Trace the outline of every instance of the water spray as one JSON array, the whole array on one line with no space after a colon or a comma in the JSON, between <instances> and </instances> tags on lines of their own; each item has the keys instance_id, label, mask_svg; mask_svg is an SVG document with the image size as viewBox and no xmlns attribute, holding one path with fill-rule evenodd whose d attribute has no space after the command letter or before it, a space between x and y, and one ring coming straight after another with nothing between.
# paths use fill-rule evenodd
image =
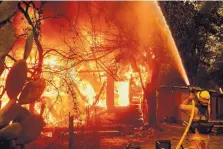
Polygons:
<instances>
[{"instance_id":1,"label":"water spray","mask_svg":"<svg viewBox=\"0 0 223 149\"><path fill-rule=\"evenodd\" d=\"M168 25L163 14L159 5L158 6L158 2L155 2L156 7L160 16L161 20L163 23L166 29L165 32L166 36L170 38L167 38L167 45L169 48L176 64L179 72L184 81L187 86L186 88L189 89L189 92L195 92L196 90L196 89L190 86L190 83L186 73L185 69L183 65L183 63L178 50L171 33ZM183 147L181 145L185 138L191 125L194 115L195 106L195 102L196 101L192 100L192 105L193 107L191 112L189 121L187 126L176 148L176 149L180 149L178 148Z\"/></svg>"},{"instance_id":2,"label":"water spray","mask_svg":"<svg viewBox=\"0 0 223 149\"><path fill-rule=\"evenodd\" d=\"M158 10L158 11L160 18L166 29L165 28L165 33L168 38L166 38L167 40L167 44L170 48L171 53L177 66L177 68L184 81L186 85L190 85L189 79L188 79L186 71L183 65L183 63L178 50L173 38L172 33L171 35L170 29L167 23L160 7L158 4L158 2L155 2L156 7Z\"/></svg>"}]
</instances>

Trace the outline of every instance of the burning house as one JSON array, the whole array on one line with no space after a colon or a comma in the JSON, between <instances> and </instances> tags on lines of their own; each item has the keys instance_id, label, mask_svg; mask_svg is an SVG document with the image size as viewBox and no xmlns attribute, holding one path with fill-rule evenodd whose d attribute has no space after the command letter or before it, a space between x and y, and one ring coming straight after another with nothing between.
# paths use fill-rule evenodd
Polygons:
<instances>
[{"instance_id":1,"label":"burning house","mask_svg":"<svg viewBox=\"0 0 223 149\"><path fill-rule=\"evenodd\" d=\"M138 2L121 3L113 2L108 3L102 2L32 2L1 2L0 7L0 12L3 7L10 13L7 22L3 19L0 25L0 38L6 42L1 42L0 61L1 104L0 109L8 109L10 102L27 112L20 118L25 121L23 128L29 124L26 116L38 116L37 123L41 120L42 136L58 137L66 131L69 124L69 146L73 138L74 133L85 135L85 131L112 129L119 129L126 126L136 127L153 123L171 122L178 123L188 118L177 110L179 105L188 94L188 90L175 87L163 87L164 84L190 85L183 63L171 33L158 2L148 2L144 3ZM211 103L213 119L221 119L223 114L221 96L217 96L213 90ZM13 118L5 124L14 123ZM16 126L21 126L19 122Z\"/></svg>"},{"instance_id":2,"label":"burning house","mask_svg":"<svg viewBox=\"0 0 223 149\"><path fill-rule=\"evenodd\" d=\"M101 5L93 3L87 8L81 6L79 20L76 30L72 30L72 26L66 26L70 22L64 22L64 17L59 15L57 20L46 19L42 25L41 31L42 35L41 40L45 48L42 58L42 75L47 81L47 86L45 91L40 99L34 103L25 106L35 113L42 115L48 126L53 127L65 127L67 117L69 112L75 114L75 123L85 124L87 115L86 110L90 110L89 117L95 112L101 112L116 108L120 109L134 105L136 109L140 110L141 103L143 96L142 86L150 79L149 66L145 60L138 61L142 55L144 60L148 55L144 48L136 53L137 57L133 56L135 52L128 52L128 40L120 39L116 38L122 36L114 25L106 23L105 19L100 17L94 22L88 22L95 17L87 13L82 13L85 9L94 15L102 13L93 9ZM26 40L23 36L14 42L16 43L12 50L13 59L9 58L5 59L8 66L12 66L14 59L20 59L23 54L23 50ZM16 35L23 34L23 28L29 28L29 24L25 19L20 20L23 14L17 13L13 20ZM29 69L35 70L38 65L37 51L39 47L34 45L29 57L27 57L27 64ZM5 93L2 98L2 108L9 101L8 97ZM2 82L5 82L9 70L5 70L1 76ZM56 11L46 8L44 15L50 15ZM70 14L64 10L59 9L56 3L52 3L59 12ZM29 16L35 15L34 9L30 6ZM57 33L56 31L61 30L61 21L65 26L62 31ZM54 31L48 27L54 23L59 25L54 25ZM83 4L73 3L72 7L78 6ZM101 23L101 27L92 28L92 25L97 26ZM32 71L30 71L29 77L32 77ZM150 55L154 55L151 49ZM61 43L60 37L64 38ZM58 36L57 39L53 34ZM137 91L132 91L133 88ZM58 46L58 48L53 47Z\"/></svg>"}]
</instances>

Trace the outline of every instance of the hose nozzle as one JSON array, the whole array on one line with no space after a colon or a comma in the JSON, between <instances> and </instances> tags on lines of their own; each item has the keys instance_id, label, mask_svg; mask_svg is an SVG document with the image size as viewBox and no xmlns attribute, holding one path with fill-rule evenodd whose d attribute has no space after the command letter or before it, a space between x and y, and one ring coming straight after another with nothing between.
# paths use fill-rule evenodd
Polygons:
<instances>
[{"instance_id":1,"label":"hose nozzle","mask_svg":"<svg viewBox=\"0 0 223 149\"><path fill-rule=\"evenodd\" d=\"M192 86L188 86L189 92L191 93L195 93L196 92L196 88Z\"/></svg>"}]
</instances>

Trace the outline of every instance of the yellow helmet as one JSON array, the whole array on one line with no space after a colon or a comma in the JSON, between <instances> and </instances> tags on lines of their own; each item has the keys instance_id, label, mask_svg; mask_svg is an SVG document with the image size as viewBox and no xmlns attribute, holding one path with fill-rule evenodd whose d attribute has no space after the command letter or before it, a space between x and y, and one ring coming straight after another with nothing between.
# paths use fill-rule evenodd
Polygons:
<instances>
[{"instance_id":1,"label":"yellow helmet","mask_svg":"<svg viewBox=\"0 0 223 149\"><path fill-rule=\"evenodd\" d=\"M208 91L204 90L205 91L200 91L197 93L197 97L200 102L202 105L207 106L209 103L210 99L210 95Z\"/></svg>"}]
</instances>

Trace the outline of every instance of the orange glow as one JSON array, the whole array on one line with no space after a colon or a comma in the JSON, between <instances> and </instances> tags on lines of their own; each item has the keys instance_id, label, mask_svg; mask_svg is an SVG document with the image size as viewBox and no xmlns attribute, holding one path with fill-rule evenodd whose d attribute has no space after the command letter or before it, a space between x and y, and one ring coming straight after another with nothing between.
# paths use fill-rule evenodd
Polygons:
<instances>
[{"instance_id":1,"label":"orange glow","mask_svg":"<svg viewBox=\"0 0 223 149\"><path fill-rule=\"evenodd\" d=\"M47 97L43 102L46 108L43 114L43 117L46 122L48 127L67 127L67 118L68 114L73 108L72 97L65 91L61 87L59 94L60 98L58 98L58 93L56 88L52 85L48 83L46 90L43 94L43 96ZM80 118L74 120L74 126L81 125L85 124L86 116L86 107L90 107L94 103L97 93L95 89L95 84L89 82L86 78L82 79L77 71L73 74L75 79L78 80L77 84L79 89L81 93L85 98L87 102L85 102L78 97L77 98L78 104L78 108L81 112L81 115L78 115ZM124 81L119 82L115 82L115 106L129 106L129 82L132 77L134 77L135 85L141 87L140 80L139 82L138 72L134 72L130 64L126 70L123 73L125 77ZM59 61L57 55L49 55L44 58L43 67L43 71L47 69L57 70L59 66L60 67L67 65L63 61ZM60 87L61 84L64 83L61 77L57 74L52 76L48 72L44 72L43 75L46 78L51 79L56 87ZM106 108L106 97L105 93L102 93L96 106L102 108ZM148 71L146 67L142 65L139 65L139 68L142 75L143 81L145 83L148 77ZM35 50L33 50L30 56L27 61L29 68L33 66L35 62ZM98 70L94 62L89 62L87 66L89 70ZM2 99L2 108L6 105L9 99L5 93ZM40 114L41 107L41 103L36 101L35 108L36 112ZM104 43L102 35L96 39L96 44L100 44ZM0 79L4 82L6 77L8 73L8 70L5 70ZM8 60L7 65L12 66L13 62ZM92 46L93 41L89 41L88 46ZM102 71L99 75L104 75L107 73ZM22 57L23 52L19 52L19 57ZM102 82L106 81L106 79L101 78ZM19 51L23 50L22 46ZM98 76L96 80L100 80ZM33 47L34 49L37 47ZM53 111L52 106L54 109Z\"/></svg>"},{"instance_id":2,"label":"orange glow","mask_svg":"<svg viewBox=\"0 0 223 149\"><path fill-rule=\"evenodd\" d=\"M115 106L128 106L129 104L129 82L115 82Z\"/></svg>"},{"instance_id":3,"label":"orange glow","mask_svg":"<svg viewBox=\"0 0 223 149\"><path fill-rule=\"evenodd\" d=\"M88 106L93 104L95 100L96 94L96 93L93 87L88 81L84 80L80 82L79 86L80 92L84 95L87 100L87 103L86 101L85 106ZM105 109L106 105L106 101L105 99L101 99L100 97L99 103L98 101L97 106L102 107L104 107Z\"/></svg>"},{"instance_id":4,"label":"orange glow","mask_svg":"<svg viewBox=\"0 0 223 149\"><path fill-rule=\"evenodd\" d=\"M145 67L147 66L139 65L139 69L141 73L142 79L143 84L145 85L147 81L151 82L150 81L149 79L151 78L149 75L149 68Z\"/></svg>"},{"instance_id":5,"label":"orange glow","mask_svg":"<svg viewBox=\"0 0 223 149\"><path fill-rule=\"evenodd\" d=\"M44 60L44 65L47 65L51 68L55 68L56 65L58 65L58 63L56 59L56 57L51 57Z\"/></svg>"},{"instance_id":6,"label":"orange glow","mask_svg":"<svg viewBox=\"0 0 223 149\"><path fill-rule=\"evenodd\" d=\"M3 96L1 99L2 104L1 107L2 108L8 103L9 99L6 94L4 95Z\"/></svg>"},{"instance_id":7,"label":"orange glow","mask_svg":"<svg viewBox=\"0 0 223 149\"><path fill-rule=\"evenodd\" d=\"M96 67L95 61L88 62L71 69L75 71L71 77L86 100L81 99L81 97L77 95L76 99L73 99L70 94L65 88L63 74L70 74L70 70L57 73L53 74L53 75L45 70L59 70L59 68L57 67L66 68L67 63L60 61L61 57L52 52L45 55L43 63L43 77L51 81L47 86L46 90L42 95L48 97L42 101L45 105L46 108L44 114L43 112L43 117L47 124L47 126L53 126L62 127L67 126L67 119L68 113L73 110L73 100L76 100L78 104L78 110L80 111L80 115L76 116L74 123L75 126L79 124L84 124L86 117L86 107L90 107L94 102L98 93L97 86L93 83L86 77L81 77L79 70L84 67L87 70L104 70L100 66ZM130 80L132 79L135 87L142 88L141 83L145 84L150 78L149 74L150 74L147 64L138 64L137 66L141 74L142 83L139 78L139 73L134 71L130 64L127 64L127 70L121 70L121 74L123 76L120 82L115 82L115 87L114 91L115 97L114 96L115 106L129 106L130 90ZM84 29L80 28L80 38L84 38L83 43L79 43L79 41L75 41L75 47L77 44L77 48L73 48L82 54L85 55L91 54L92 47L96 47L105 45L109 35L104 35L99 31L91 32L89 25L86 25L84 21L81 25ZM41 30L42 31L41 43L44 47L44 51L51 48L58 48L62 54L68 53L70 49L62 42L58 42L61 37L66 36L66 42L70 44L73 36L73 32L62 35L50 29L53 33L48 37L47 33L46 28L42 27ZM27 22L25 21L20 22L21 15L17 15L15 19L15 23L17 35L24 33L24 28L28 28ZM29 68L33 67L38 58L38 55L36 55L36 46L34 43L33 49L30 56L27 60ZM106 109L106 91L103 91L96 106L97 108L102 109ZM19 54L16 57L16 59L20 59L23 55L24 45L25 37L24 41L15 46ZM106 79L98 77L100 76L98 75L105 76L107 71L100 71L91 75L97 75L96 80L102 84L102 81L106 83ZM4 106L8 101L7 95L5 94L2 99L3 101L2 105ZM39 114L41 105L38 101L35 106L35 109ZM143 56L147 58L147 51L143 51ZM7 69L2 77L5 78L8 73ZM46 27L47 23L48 20L42 25ZM70 85L72 90L77 90L71 85ZM8 62L6 66L10 66ZM52 28L49 25L47 28ZM51 84L53 81L53 85Z\"/></svg>"},{"instance_id":8,"label":"orange glow","mask_svg":"<svg viewBox=\"0 0 223 149\"><path fill-rule=\"evenodd\" d=\"M128 66L128 68L127 72L124 73L124 75L128 80L132 77L133 73L132 67L130 66Z\"/></svg>"},{"instance_id":9,"label":"orange glow","mask_svg":"<svg viewBox=\"0 0 223 149\"><path fill-rule=\"evenodd\" d=\"M96 94L93 88L89 83L90 82L88 82L84 80L80 82L82 83L79 84L79 88L82 94L86 97L87 101L86 106L91 105L93 104L93 100L96 95Z\"/></svg>"}]
</instances>

